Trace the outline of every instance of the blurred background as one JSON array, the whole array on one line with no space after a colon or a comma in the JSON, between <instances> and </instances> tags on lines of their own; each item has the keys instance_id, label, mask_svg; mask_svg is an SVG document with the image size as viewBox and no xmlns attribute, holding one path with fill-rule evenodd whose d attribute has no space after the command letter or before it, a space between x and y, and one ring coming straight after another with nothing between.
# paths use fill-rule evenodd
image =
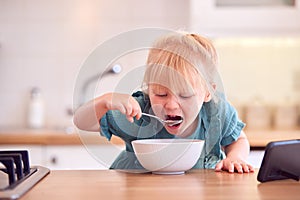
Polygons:
<instances>
[{"instance_id":1,"label":"blurred background","mask_svg":"<svg viewBox=\"0 0 300 200\"><path fill-rule=\"evenodd\" d=\"M99 45L117 34L137 28L154 27L197 32L212 39L219 53L220 61L220 69L228 97L238 108L247 106L254 103L261 103L274 106L298 105L300 94L300 10L298 1L284 0L245 1L225 0L211 0L207 1L187 0L158 0L148 1L128 0L124 1L82 0L39 1L35 0L0 0L0 100L1 104L0 121L0 127L28 127L28 110L31 92L33 88L39 88L43 98L45 121L43 126L50 128L61 128L69 125L70 113L72 106L73 90L77 75L81 66L89 54ZM244 114L244 109L240 109L241 118Z\"/></svg>"},{"instance_id":2,"label":"blurred background","mask_svg":"<svg viewBox=\"0 0 300 200\"><path fill-rule=\"evenodd\" d=\"M240 116L247 124L247 128L260 130L273 129L277 130L286 129L299 129L300 76L300 2L296 0L156 0L149 1L131 0L118 1L90 0L0 0L0 131L39 128L72 132L72 120L73 92L77 76L84 61L95 48L107 40L123 32L139 28L153 27L197 32L211 39L215 45L219 54L220 70L228 98L238 110ZM118 62L122 68L130 68L133 58ZM109 80L106 89L110 88L109 82L115 81L116 74L109 74L105 78Z\"/></svg>"}]
</instances>

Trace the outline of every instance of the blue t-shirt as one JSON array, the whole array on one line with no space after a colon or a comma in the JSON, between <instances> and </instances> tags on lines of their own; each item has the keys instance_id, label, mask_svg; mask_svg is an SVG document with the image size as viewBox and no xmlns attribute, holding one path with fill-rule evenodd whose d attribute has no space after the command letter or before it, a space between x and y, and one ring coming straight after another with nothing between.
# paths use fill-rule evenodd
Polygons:
<instances>
[{"instance_id":1,"label":"blue t-shirt","mask_svg":"<svg viewBox=\"0 0 300 200\"><path fill-rule=\"evenodd\" d=\"M225 157L222 147L226 146L237 140L245 124L239 120L236 110L226 100L224 95L220 94L217 102L212 100L204 103L199 113L198 125L193 134L189 138L205 140L203 150L199 159L193 168L215 168L216 164ZM173 138L177 137L168 133L161 123L154 119L144 116L139 120L135 120L134 123L130 123L123 114L116 110L110 110L101 118L100 123L101 130L100 134L104 136L110 140L111 136L114 135L120 137L126 143L126 148L116 159L110 167L112 169L143 169L143 168L137 159L134 153L131 141L141 139L152 139ZM153 114L149 97L145 94L139 91L131 95L139 102L142 112Z\"/></svg>"}]
</instances>

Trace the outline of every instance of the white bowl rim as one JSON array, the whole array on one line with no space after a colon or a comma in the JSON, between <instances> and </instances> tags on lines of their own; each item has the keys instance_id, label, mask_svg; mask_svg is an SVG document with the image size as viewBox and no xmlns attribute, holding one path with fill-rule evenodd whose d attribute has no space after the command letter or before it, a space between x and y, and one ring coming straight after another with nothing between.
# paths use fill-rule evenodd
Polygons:
<instances>
[{"instance_id":1,"label":"white bowl rim","mask_svg":"<svg viewBox=\"0 0 300 200\"><path fill-rule=\"evenodd\" d=\"M169 139L164 138L162 139L140 139L134 140L130 143L135 144L143 144L147 145L160 144L179 144L196 143L202 143L206 141L199 139L177 138Z\"/></svg>"}]
</instances>

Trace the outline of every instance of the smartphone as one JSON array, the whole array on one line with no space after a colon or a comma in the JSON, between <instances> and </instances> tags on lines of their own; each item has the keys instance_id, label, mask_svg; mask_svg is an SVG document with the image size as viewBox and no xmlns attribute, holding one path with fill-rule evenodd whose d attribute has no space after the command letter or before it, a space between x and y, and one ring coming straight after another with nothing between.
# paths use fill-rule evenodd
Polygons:
<instances>
[{"instance_id":1,"label":"smartphone","mask_svg":"<svg viewBox=\"0 0 300 200\"><path fill-rule=\"evenodd\" d=\"M300 142L299 138L294 140L276 141L268 143L266 147L264 155L259 172L257 178L258 182L264 182L277 180L288 179L293 179L299 181L300 175Z\"/></svg>"}]
</instances>

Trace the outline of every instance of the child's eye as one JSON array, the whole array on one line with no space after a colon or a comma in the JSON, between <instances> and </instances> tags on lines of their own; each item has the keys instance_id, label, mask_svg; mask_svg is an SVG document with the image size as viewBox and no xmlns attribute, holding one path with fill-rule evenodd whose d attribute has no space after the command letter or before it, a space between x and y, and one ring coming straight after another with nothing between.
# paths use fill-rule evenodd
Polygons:
<instances>
[{"instance_id":1,"label":"child's eye","mask_svg":"<svg viewBox=\"0 0 300 200\"><path fill-rule=\"evenodd\" d=\"M194 96L194 94L183 94L179 95L180 97L186 99L186 98L190 98Z\"/></svg>"},{"instance_id":2,"label":"child's eye","mask_svg":"<svg viewBox=\"0 0 300 200\"><path fill-rule=\"evenodd\" d=\"M154 94L159 97L163 97L167 96L167 94Z\"/></svg>"}]
</instances>

